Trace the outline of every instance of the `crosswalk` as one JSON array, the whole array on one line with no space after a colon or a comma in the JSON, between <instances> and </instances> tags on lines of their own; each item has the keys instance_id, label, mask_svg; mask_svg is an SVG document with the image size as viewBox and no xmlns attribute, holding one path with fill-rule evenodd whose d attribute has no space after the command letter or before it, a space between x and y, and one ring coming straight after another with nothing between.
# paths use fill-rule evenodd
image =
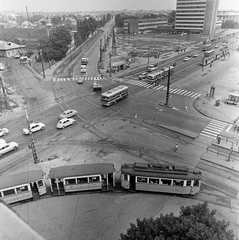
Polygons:
<instances>
[{"instance_id":1,"label":"crosswalk","mask_svg":"<svg viewBox=\"0 0 239 240\"><path fill-rule=\"evenodd\" d=\"M138 86L141 87L148 88L156 90L166 91L168 87L160 85L156 86L153 84L148 83L143 81L131 80L127 81L125 83ZM191 91L175 88L170 88L169 91L172 94L176 94L184 96L191 97L196 99L197 98L202 95L199 93L198 93Z\"/></svg>"},{"instance_id":2,"label":"crosswalk","mask_svg":"<svg viewBox=\"0 0 239 240\"><path fill-rule=\"evenodd\" d=\"M67 77L69 78L59 77L53 78L53 81L76 81L80 80L87 81L99 80L103 80L103 78L101 77L90 77L87 76L83 77Z\"/></svg>"},{"instance_id":3,"label":"crosswalk","mask_svg":"<svg viewBox=\"0 0 239 240\"><path fill-rule=\"evenodd\" d=\"M211 120L209 124L201 131L200 135L215 139L218 134L222 134L221 133L228 124L217 120Z\"/></svg>"}]
</instances>

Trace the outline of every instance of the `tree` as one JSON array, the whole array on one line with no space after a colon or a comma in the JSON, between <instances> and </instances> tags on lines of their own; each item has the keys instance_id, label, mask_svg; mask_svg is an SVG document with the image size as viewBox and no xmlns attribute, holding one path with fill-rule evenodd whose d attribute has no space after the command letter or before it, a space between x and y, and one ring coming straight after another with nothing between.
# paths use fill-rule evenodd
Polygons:
<instances>
[{"instance_id":1,"label":"tree","mask_svg":"<svg viewBox=\"0 0 239 240\"><path fill-rule=\"evenodd\" d=\"M234 21L235 20L225 20L227 21L223 22L221 27L224 28L232 29L239 28L239 23Z\"/></svg>"},{"instance_id":2,"label":"tree","mask_svg":"<svg viewBox=\"0 0 239 240\"><path fill-rule=\"evenodd\" d=\"M171 11L173 12L169 13L168 18L168 24L170 24L174 25L175 24L176 12L177 11Z\"/></svg>"},{"instance_id":3,"label":"tree","mask_svg":"<svg viewBox=\"0 0 239 240\"><path fill-rule=\"evenodd\" d=\"M147 219L145 218L141 220L139 219L136 220L136 224L132 223L131 222L130 227L125 234L121 234L120 237L121 240L136 240L134 239L143 240L182 240L190 240L194 239L199 240L233 240L237 239L234 234L232 230L228 230L230 223L223 220L217 220L215 216L216 210L210 211L208 207L207 203L200 204L184 207L183 205L180 209L180 213L178 217L174 216L172 213L164 215L161 214L159 218L153 219L154 218Z\"/></svg>"}]
</instances>

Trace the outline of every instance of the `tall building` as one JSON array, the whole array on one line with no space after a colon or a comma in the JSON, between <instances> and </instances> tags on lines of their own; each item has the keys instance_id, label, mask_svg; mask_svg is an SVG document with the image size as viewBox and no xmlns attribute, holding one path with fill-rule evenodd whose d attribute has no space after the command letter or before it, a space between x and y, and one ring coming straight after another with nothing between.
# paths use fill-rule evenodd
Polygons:
<instances>
[{"instance_id":1,"label":"tall building","mask_svg":"<svg viewBox=\"0 0 239 240\"><path fill-rule=\"evenodd\" d=\"M213 34L215 30L216 26L218 6L219 4L219 0L177 0L176 10L175 29L180 30L185 30L189 31L189 29L191 33L195 33L199 34L200 33L208 35Z\"/></svg>"}]
</instances>

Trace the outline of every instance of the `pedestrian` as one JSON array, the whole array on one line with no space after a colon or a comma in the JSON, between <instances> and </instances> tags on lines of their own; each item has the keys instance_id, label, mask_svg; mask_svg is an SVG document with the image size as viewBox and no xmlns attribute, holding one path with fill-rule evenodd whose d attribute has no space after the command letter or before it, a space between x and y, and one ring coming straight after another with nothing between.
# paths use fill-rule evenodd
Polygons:
<instances>
[{"instance_id":1,"label":"pedestrian","mask_svg":"<svg viewBox=\"0 0 239 240\"><path fill-rule=\"evenodd\" d=\"M219 145L221 141L221 137L219 133L217 136L217 142Z\"/></svg>"}]
</instances>

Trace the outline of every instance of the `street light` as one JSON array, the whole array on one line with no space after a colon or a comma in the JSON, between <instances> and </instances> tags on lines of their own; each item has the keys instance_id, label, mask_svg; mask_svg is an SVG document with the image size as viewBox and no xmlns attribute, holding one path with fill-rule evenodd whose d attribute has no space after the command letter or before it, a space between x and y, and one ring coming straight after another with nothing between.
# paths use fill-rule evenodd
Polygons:
<instances>
[{"instance_id":1,"label":"street light","mask_svg":"<svg viewBox=\"0 0 239 240\"><path fill-rule=\"evenodd\" d=\"M42 65L43 77L45 80L45 73L43 60L42 51L40 44L39 45L39 53Z\"/></svg>"}]
</instances>

